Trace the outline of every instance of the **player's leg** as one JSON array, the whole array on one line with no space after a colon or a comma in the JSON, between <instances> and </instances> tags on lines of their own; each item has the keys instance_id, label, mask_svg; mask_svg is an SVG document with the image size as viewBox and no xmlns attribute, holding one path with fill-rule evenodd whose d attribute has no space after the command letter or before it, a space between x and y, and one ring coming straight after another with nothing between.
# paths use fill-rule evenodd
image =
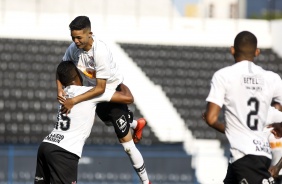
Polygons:
<instances>
[{"instance_id":1,"label":"player's leg","mask_svg":"<svg viewBox=\"0 0 282 184\"><path fill-rule=\"evenodd\" d=\"M122 108L121 109L119 104L112 104L111 115L112 120L115 131L118 138L125 151L129 157L132 164L135 170L143 184L148 184L149 182L148 176L147 173L144 162L143 157L140 152L135 145L132 139L132 135L130 129L128 111Z\"/></svg>"},{"instance_id":2,"label":"player's leg","mask_svg":"<svg viewBox=\"0 0 282 184\"><path fill-rule=\"evenodd\" d=\"M247 155L231 164L231 166L236 177L238 183L243 183L241 184L247 183L251 184L252 183L262 183L275 184L274 178L271 175L268 170L269 166L270 166L271 160L268 158L264 156Z\"/></svg>"},{"instance_id":3,"label":"player's leg","mask_svg":"<svg viewBox=\"0 0 282 184\"><path fill-rule=\"evenodd\" d=\"M277 184L282 184L282 175L280 175L275 179L276 183Z\"/></svg>"},{"instance_id":4,"label":"player's leg","mask_svg":"<svg viewBox=\"0 0 282 184\"><path fill-rule=\"evenodd\" d=\"M223 184L238 184L238 181L237 183L236 178L234 174L235 174L232 169L232 167L230 163L229 163L227 171L227 173L223 182L225 183Z\"/></svg>"},{"instance_id":5,"label":"player's leg","mask_svg":"<svg viewBox=\"0 0 282 184\"><path fill-rule=\"evenodd\" d=\"M127 112L126 115L128 116L130 128L134 129L133 130L133 140L135 144L139 142L142 138L143 130L146 125L147 124L145 119L144 118L140 118L137 120L132 119L134 118L134 117L132 112L128 110L128 106L125 104L119 104L118 106L123 109L125 110L123 111ZM101 120L107 125L112 125L113 122L112 121L111 113L112 105L110 104L116 104L114 103L107 102L97 103L96 113Z\"/></svg>"},{"instance_id":6,"label":"player's leg","mask_svg":"<svg viewBox=\"0 0 282 184\"><path fill-rule=\"evenodd\" d=\"M46 160L48 163L49 168L51 175L50 179L50 183L63 184L70 183L77 183L77 179L78 165L79 157L76 155L56 145L47 143L45 144L49 144L48 146L48 150L46 150L45 154Z\"/></svg>"},{"instance_id":7,"label":"player's leg","mask_svg":"<svg viewBox=\"0 0 282 184\"><path fill-rule=\"evenodd\" d=\"M46 161L44 153L45 153L46 144L45 143L41 143L38 149L37 156L36 170L35 173L34 184L50 184L50 171L48 167L48 163Z\"/></svg>"},{"instance_id":8,"label":"player's leg","mask_svg":"<svg viewBox=\"0 0 282 184\"><path fill-rule=\"evenodd\" d=\"M133 115L134 114L130 111L129 110L127 105L123 104L123 107L126 112L129 112L130 125L132 129L133 127L134 132L133 133L133 140L135 144L139 142L142 138L143 129L146 125L147 124L145 119L143 118L139 118L138 120L134 120ZM120 89L120 85L115 89L118 91L122 90Z\"/></svg>"},{"instance_id":9,"label":"player's leg","mask_svg":"<svg viewBox=\"0 0 282 184\"><path fill-rule=\"evenodd\" d=\"M132 118L132 122L131 120L130 123L131 121L130 126L132 128L134 132L133 133L133 140L136 145L142 138L143 130L144 128L147 124L146 120L144 118L140 118L136 120L133 119L133 114L130 110L129 113L129 117Z\"/></svg>"}]
</instances>

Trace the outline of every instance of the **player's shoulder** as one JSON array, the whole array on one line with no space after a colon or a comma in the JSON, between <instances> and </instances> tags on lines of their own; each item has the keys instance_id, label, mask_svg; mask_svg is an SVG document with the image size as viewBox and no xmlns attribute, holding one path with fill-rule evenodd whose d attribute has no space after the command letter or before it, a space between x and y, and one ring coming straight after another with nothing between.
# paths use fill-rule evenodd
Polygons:
<instances>
[{"instance_id":1,"label":"player's shoulder","mask_svg":"<svg viewBox=\"0 0 282 184\"><path fill-rule=\"evenodd\" d=\"M81 53L79 47L78 49L74 42L72 42L67 49L64 56L63 60L70 59L75 60L75 58L77 58Z\"/></svg>"},{"instance_id":2,"label":"player's shoulder","mask_svg":"<svg viewBox=\"0 0 282 184\"><path fill-rule=\"evenodd\" d=\"M277 73L269 70L265 70L266 75L271 76L269 77L277 78L281 79L280 75Z\"/></svg>"},{"instance_id":3,"label":"player's shoulder","mask_svg":"<svg viewBox=\"0 0 282 184\"><path fill-rule=\"evenodd\" d=\"M67 49L68 52L68 50L73 52L74 51L79 50L79 47L78 49L74 42L72 42Z\"/></svg>"},{"instance_id":4,"label":"player's shoulder","mask_svg":"<svg viewBox=\"0 0 282 184\"><path fill-rule=\"evenodd\" d=\"M97 50L98 49L100 53L102 49L103 52L103 50L106 51L108 50L108 44L99 37L95 36L94 37L94 46L95 48L93 49Z\"/></svg>"},{"instance_id":5,"label":"player's shoulder","mask_svg":"<svg viewBox=\"0 0 282 184\"><path fill-rule=\"evenodd\" d=\"M214 76L224 76L232 74L234 71L233 69L232 71L232 65L230 66L226 66L218 70L214 73Z\"/></svg>"}]
</instances>

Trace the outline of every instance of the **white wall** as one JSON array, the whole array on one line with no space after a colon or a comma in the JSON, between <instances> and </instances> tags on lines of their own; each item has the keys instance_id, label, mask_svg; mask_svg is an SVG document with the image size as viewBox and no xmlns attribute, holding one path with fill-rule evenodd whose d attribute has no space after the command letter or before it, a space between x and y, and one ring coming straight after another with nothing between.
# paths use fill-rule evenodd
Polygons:
<instances>
[{"instance_id":1,"label":"white wall","mask_svg":"<svg viewBox=\"0 0 282 184\"><path fill-rule=\"evenodd\" d=\"M7 37L30 38L53 39L70 40L68 25L72 19L78 15L87 15L91 18L93 32L109 39L121 42L139 42L161 44L201 45L208 46L230 46L233 42L234 37L239 31L246 30L250 30L258 37L259 43L259 47L272 47L272 39L277 40L275 37L281 38L276 28L272 30L268 21L261 20L225 19L184 18L179 16L171 5L171 0L157 0L153 1L147 0L63 0L0 0L1 11L0 15L0 37ZM236 0L228 0L221 4L226 7L227 4ZM207 3L212 1L219 5L218 0L202 0ZM273 26L278 25L276 22Z\"/></svg>"},{"instance_id":2,"label":"white wall","mask_svg":"<svg viewBox=\"0 0 282 184\"><path fill-rule=\"evenodd\" d=\"M157 44L199 45L206 46L232 46L234 37L237 33L243 30L248 30L253 32L258 38L259 47L264 48L268 48L273 47L278 52L282 53L280 45L281 35L278 30L281 30L281 21L273 21L271 22L263 20L229 19L220 19L190 18L180 17L171 5L171 0L157 0L152 2L149 0L84 0L83 1L75 0L0 0L0 36L5 37L70 40L68 24L78 15L87 15L91 18L93 32L108 39L120 42L133 42ZM201 0L207 3L212 1L218 4L218 0ZM221 5L225 5L236 0L229 0ZM244 0L240 0L239 2L244 2Z\"/></svg>"},{"instance_id":3,"label":"white wall","mask_svg":"<svg viewBox=\"0 0 282 184\"><path fill-rule=\"evenodd\" d=\"M277 52L280 56L281 58L282 56L282 36L281 32L282 28L282 21L280 20L276 20L278 21L272 21L271 24L271 29L272 41L273 39L272 44L272 46L273 50Z\"/></svg>"}]
</instances>

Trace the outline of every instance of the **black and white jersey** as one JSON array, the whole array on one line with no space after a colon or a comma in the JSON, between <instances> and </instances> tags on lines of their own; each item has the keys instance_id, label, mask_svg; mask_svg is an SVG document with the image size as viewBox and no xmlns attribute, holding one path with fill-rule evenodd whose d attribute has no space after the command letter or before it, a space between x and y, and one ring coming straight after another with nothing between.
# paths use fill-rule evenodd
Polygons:
<instances>
[{"instance_id":1,"label":"black and white jersey","mask_svg":"<svg viewBox=\"0 0 282 184\"><path fill-rule=\"evenodd\" d=\"M87 86L91 86L95 85L96 80L93 75L96 71L96 78L103 79L107 79L107 88L114 89L123 81L123 76L120 71L117 63L114 59L111 51L107 45L97 37L93 35L94 42L91 49L89 51L85 51L82 49L77 48L74 42L68 47L62 60L65 61L71 60L84 75L87 76L83 81L83 85Z\"/></svg>"},{"instance_id":2,"label":"black and white jersey","mask_svg":"<svg viewBox=\"0 0 282 184\"><path fill-rule=\"evenodd\" d=\"M267 137L263 131L268 117L271 105L272 99L280 103L282 102L282 86L281 79L278 74L263 69L252 62L248 61L242 61L231 65L233 66L226 67L217 71L214 75L211 82L211 89L206 101L214 103L221 107L225 105L225 118L226 126L225 133L230 143L231 149L230 149L232 156L230 161L233 162L247 154L266 156L266 157L271 158L271 150L268 142Z\"/></svg>"},{"instance_id":3,"label":"black and white jersey","mask_svg":"<svg viewBox=\"0 0 282 184\"><path fill-rule=\"evenodd\" d=\"M57 145L66 150L75 154L80 157L81 157L83 147L87 138L89 137L94 121L95 116L95 112L97 103L104 101L110 101L115 91L116 90L106 90L103 94L90 100L81 102L77 104L73 107L68 115L61 114L59 109L57 116L57 121L52 132L44 138L43 142L48 142ZM84 93L93 87L78 86L72 85L64 89L66 93L70 98Z\"/></svg>"}]
</instances>

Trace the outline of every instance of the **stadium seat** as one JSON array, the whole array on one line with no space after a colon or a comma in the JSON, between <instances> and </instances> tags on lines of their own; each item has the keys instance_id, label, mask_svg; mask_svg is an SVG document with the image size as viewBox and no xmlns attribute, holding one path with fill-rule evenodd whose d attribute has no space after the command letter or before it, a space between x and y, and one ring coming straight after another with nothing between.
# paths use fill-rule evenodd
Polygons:
<instances>
[{"instance_id":1,"label":"stadium seat","mask_svg":"<svg viewBox=\"0 0 282 184\"><path fill-rule=\"evenodd\" d=\"M226 137L215 131L211 131L209 127L201 120L201 114L205 109L205 99L209 92L210 81L214 72L219 69L226 66L232 65L234 61L233 57L230 53L228 47L214 47L180 46L158 45L152 45L128 43L119 43L124 50L143 71L155 84L160 85L180 115L185 121L190 130L192 130L194 137L201 139L206 139L215 138L221 140L224 144L226 141ZM282 77L282 64L280 64L282 60L270 49L261 49L261 55L254 60L264 68L265 68L279 73ZM223 120L223 115L221 114L219 119Z\"/></svg>"}]
</instances>

